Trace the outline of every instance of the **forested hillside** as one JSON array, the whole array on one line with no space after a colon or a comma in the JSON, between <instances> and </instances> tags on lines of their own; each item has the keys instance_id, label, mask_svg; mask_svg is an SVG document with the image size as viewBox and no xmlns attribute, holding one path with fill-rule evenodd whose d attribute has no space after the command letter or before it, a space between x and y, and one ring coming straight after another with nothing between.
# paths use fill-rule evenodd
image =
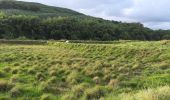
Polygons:
<instances>
[{"instance_id":1,"label":"forested hillside","mask_svg":"<svg viewBox=\"0 0 170 100\"><path fill-rule=\"evenodd\" d=\"M169 30L163 31L165 30L159 30L155 31L148 28L145 28L142 24L138 23L123 23L121 22L104 20L100 18L96 18L88 16L68 9L48 6L37 3L32 3L10 0L1 0L0 3L0 39L16 39L20 38L29 39L53 39L58 40L62 39L77 40L101 40L105 41L114 40L155 40L170 39L170 32Z\"/></svg>"}]
</instances>

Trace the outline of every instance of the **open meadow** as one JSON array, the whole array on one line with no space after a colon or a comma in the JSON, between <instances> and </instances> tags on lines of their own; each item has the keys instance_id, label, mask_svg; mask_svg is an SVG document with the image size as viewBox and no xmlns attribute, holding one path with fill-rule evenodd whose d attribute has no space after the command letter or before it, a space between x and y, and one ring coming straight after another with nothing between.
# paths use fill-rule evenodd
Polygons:
<instances>
[{"instance_id":1,"label":"open meadow","mask_svg":"<svg viewBox=\"0 0 170 100\"><path fill-rule=\"evenodd\" d=\"M102 42L82 43L70 43L51 41L39 43L26 43L18 42L21 44L15 43L10 43L0 42L0 100L170 100L170 41L163 40L165 41L153 41L149 42L145 41L118 41L107 43Z\"/></svg>"}]
</instances>

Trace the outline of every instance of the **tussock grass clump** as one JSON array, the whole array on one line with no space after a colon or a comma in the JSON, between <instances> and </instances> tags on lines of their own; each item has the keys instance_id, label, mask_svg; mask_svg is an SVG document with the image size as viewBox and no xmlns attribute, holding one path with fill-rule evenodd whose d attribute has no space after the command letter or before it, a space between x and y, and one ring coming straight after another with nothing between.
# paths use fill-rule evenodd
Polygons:
<instances>
[{"instance_id":1,"label":"tussock grass clump","mask_svg":"<svg viewBox=\"0 0 170 100\"><path fill-rule=\"evenodd\" d=\"M36 69L34 68L30 68L29 70L28 68L28 72L27 70L28 74L33 74L33 76L36 72Z\"/></svg>"},{"instance_id":2,"label":"tussock grass clump","mask_svg":"<svg viewBox=\"0 0 170 100\"><path fill-rule=\"evenodd\" d=\"M77 84L81 82L81 76L77 71L73 71L73 72L69 74L66 80L66 82L70 83L71 84Z\"/></svg>"},{"instance_id":3,"label":"tussock grass clump","mask_svg":"<svg viewBox=\"0 0 170 100\"><path fill-rule=\"evenodd\" d=\"M40 81L44 80L45 78L44 74L40 72L38 72L35 77L36 77L37 80Z\"/></svg>"},{"instance_id":4,"label":"tussock grass clump","mask_svg":"<svg viewBox=\"0 0 170 100\"><path fill-rule=\"evenodd\" d=\"M75 94L69 93L71 94L66 94L62 96L61 100L77 100L77 98L73 95Z\"/></svg>"},{"instance_id":5,"label":"tussock grass clump","mask_svg":"<svg viewBox=\"0 0 170 100\"><path fill-rule=\"evenodd\" d=\"M105 62L103 63L103 67L110 68L108 67L112 67L112 64Z\"/></svg>"},{"instance_id":6,"label":"tussock grass clump","mask_svg":"<svg viewBox=\"0 0 170 100\"><path fill-rule=\"evenodd\" d=\"M94 83L99 84L101 83L101 81L100 77L97 76L93 78Z\"/></svg>"},{"instance_id":7,"label":"tussock grass clump","mask_svg":"<svg viewBox=\"0 0 170 100\"><path fill-rule=\"evenodd\" d=\"M16 97L20 96L23 92L23 88L18 86L13 87L10 91L11 92L9 92L11 97Z\"/></svg>"},{"instance_id":8,"label":"tussock grass clump","mask_svg":"<svg viewBox=\"0 0 170 100\"><path fill-rule=\"evenodd\" d=\"M121 100L169 100L170 98L170 87L168 86L163 86L165 87L161 87L154 89L152 89L142 90L136 93L132 93L124 94L120 95Z\"/></svg>"},{"instance_id":9,"label":"tussock grass clump","mask_svg":"<svg viewBox=\"0 0 170 100\"><path fill-rule=\"evenodd\" d=\"M102 69L104 66L103 62L99 61L96 61L95 64L94 68L95 70L100 69Z\"/></svg>"},{"instance_id":10,"label":"tussock grass clump","mask_svg":"<svg viewBox=\"0 0 170 100\"><path fill-rule=\"evenodd\" d=\"M51 84L55 84L57 82L57 78L54 76L52 76L49 80L48 78L48 83Z\"/></svg>"},{"instance_id":11,"label":"tussock grass clump","mask_svg":"<svg viewBox=\"0 0 170 100\"><path fill-rule=\"evenodd\" d=\"M170 45L170 41L168 40L161 40L160 43L162 45Z\"/></svg>"},{"instance_id":12,"label":"tussock grass clump","mask_svg":"<svg viewBox=\"0 0 170 100\"><path fill-rule=\"evenodd\" d=\"M0 100L11 100L11 98L7 96L3 97L0 97Z\"/></svg>"},{"instance_id":13,"label":"tussock grass clump","mask_svg":"<svg viewBox=\"0 0 170 100\"><path fill-rule=\"evenodd\" d=\"M0 78L5 77L5 73L1 71L0 72Z\"/></svg>"},{"instance_id":14,"label":"tussock grass clump","mask_svg":"<svg viewBox=\"0 0 170 100\"><path fill-rule=\"evenodd\" d=\"M41 82L39 86L39 90L44 92L48 92L49 88L50 88L49 84L45 82Z\"/></svg>"},{"instance_id":15,"label":"tussock grass clump","mask_svg":"<svg viewBox=\"0 0 170 100\"><path fill-rule=\"evenodd\" d=\"M50 76L56 76L57 75L57 71L55 70L51 70L49 73Z\"/></svg>"},{"instance_id":16,"label":"tussock grass clump","mask_svg":"<svg viewBox=\"0 0 170 100\"><path fill-rule=\"evenodd\" d=\"M14 68L14 70L13 68L11 72L13 73L11 74L16 74L20 71L19 70L18 68Z\"/></svg>"},{"instance_id":17,"label":"tussock grass clump","mask_svg":"<svg viewBox=\"0 0 170 100\"><path fill-rule=\"evenodd\" d=\"M170 68L170 64L163 62L158 64L157 63L156 67L162 69L162 70Z\"/></svg>"},{"instance_id":18,"label":"tussock grass clump","mask_svg":"<svg viewBox=\"0 0 170 100\"><path fill-rule=\"evenodd\" d=\"M83 72L88 76L93 77L97 76L102 77L104 76L103 73L102 69L96 69L94 66L94 68L90 66L86 67L88 68L85 68Z\"/></svg>"},{"instance_id":19,"label":"tussock grass clump","mask_svg":"<svg viewBox=\"0 0 170 100\"><path fill-rule=\"evenodd\" d=\"M86 89L90 88L90 84L86 83L82 83L78 85L74 85L76 86L72 87L72 91L75 97L80 98L82 96L83 96L84 93Z\"/></svg>"},{"instance_id":20,"label":"tussock grass clump","mask_svg":"<svg viewBox=\"0 0 170 100\"><path fill-rule=\"evenodd\" d=\"M50 84L47 82L42 82L40 85L40 91L47 93L59 94L60 92L59 88L56 86L58 85Z\"/></svg>"},{"instance_id":21,"label":"tussock grass clump","mask_svg":"<svg viewBox=\"0 0 170 100\"><path fill-rule=\"evenodd\" d=\"M13 66L19 66L21 64L17 63L14 63Z\"/></svg>"},{"instance_id":22,"label":"tussock grass clump","mask_svg":"<svg viewBox=\"0 0 170 100\"><path fill-rule=\"evenodd\" d=\"M88 89L85 91L84 98L87 100L92 100L99 99L103 97L110 91L111 91L111 89L103 86L95 86L95 87Z\"/></svg>"},{"instance_id":23,"label":"tussock grass clump","mask_svg":"<svg viewBox=\"0 0 170 100\"><path fill-rule=\"evenodd\" d=\"M52 96L53 98L52 94L43 94L40 98L40 100L52 100Z\"/></svg>"},{"instance_id":24,"label":"tussock grass clump","mask_svg":"<svg viewBox=\"0 0 170 100\"><path fill-rule=\"evenodd\" d=\"M11 70L11 68L9 67L5 67L3 70L6 72L10 72Z\"/></svg>"},{"instance_id":25,"label":"tussock grass clump","mask_svg":"<svg viewBox=\"0 0 170 100\"><path fill-rule=\"evenodd\" d=\"M163 86L165 87L161 87L157 89L158 99L161 100L166 100L170 99L170 87L168 86Z\"/></svg>"},{"instance_id":26,"label":"tussock grass clump","mask_svg":"<svg viewBox=\"0 0 170 100\"><path fill-rule=\"evenodd\" d=\"M110 74L106 75L101 79L106 83L109 82L111 78L112 78Z\"/></svg>"},{"instance_id":27,"label":"tussock grass clump","mask_svg":"<svg viewBox=\"0 0 170 100\"><path fill-rule=\"evenodd\" d=\"M18 74L24 74L29 70L26 68L21 68L23 67L19 68L18 69Z\"/></svg>"},{"instance_id":28,"label":"tussock grass clump","mask_svg":"<svg viewBox=\"0 0 170 100\"><path fill-rule=\"evenodd\" d=\"M132 68L134 70L140 68L142 66L138 63L137 63L133 65Z\"/></svg>"},{"instance_id":29,"label":"tussock grass clump","mask_svg":"<svg viewBox=\"0 0 170 100\"><path fill-rule=\"evenodd\" d=\"M23 81L21 80L19 75L15 75L10 78L10 83L14 83L21 82Z\"/></svg>"},{"instance_id":30,"label":"tussock grass clump","mask_svg":"<svg viewBox=\"0 0 170 100\"><path fill-rule=\"evenodd\" d=\"M111 79L109 83L108 84L109 86L116 87L118 86L119 82L117 79Z\"/></svg>"},{"instance_id":31,"label":"tussock grass clump","mask_svg":"<svg viewBox=\"0 0 170 100\"><path fill-rule=\"evenodd\" d=\"M8 82L4 80L0 80L0 92L10 91L9 90L13 87L13 85L8 83Z\"/></svg>"}]
</instances>

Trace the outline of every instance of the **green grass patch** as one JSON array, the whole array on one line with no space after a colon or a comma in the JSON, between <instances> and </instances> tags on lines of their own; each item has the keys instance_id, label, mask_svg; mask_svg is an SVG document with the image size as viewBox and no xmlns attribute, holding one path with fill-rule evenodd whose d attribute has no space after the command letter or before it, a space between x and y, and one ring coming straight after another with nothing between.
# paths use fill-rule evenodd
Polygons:
<instances>
[{"instance_id":1,"label":"green grass patch","mask_svg":"<svg viewBox=\"0 0 170 100\"><path fill-rule=\"evenodd\" d=\"M89 100L93 99L110 100L109 98L115 98L115 100L123 100L126 96L130 97L126 100L133 100L131 97L139 98L135 96L147 93L147 89L152 89L152 91L158 91L157 88L165 86L169 87L170 83L170 61L169 57L170 47L168 46L162 46L161 42L150 42L132 41L128 42L122 41L116 42L111 42L110 44L100 43L84 43L80 42L80 43L75 42L71 43L59 42L54 42L50 41L46 44L33 45L21 44L4 44L0 45L0 80L1 84L0 88L2 91L0 94L0 99L11 99L15 100L19 99L46 100L66 100L70 99L77 100ZM155 93L160 99L157 100L168 100L169 96L165 94L161 94L158 92ZM153 92L149 92L149 94L151 97ZM170 91L166 89L167 93Z\"/></svg>"}]
</instances>

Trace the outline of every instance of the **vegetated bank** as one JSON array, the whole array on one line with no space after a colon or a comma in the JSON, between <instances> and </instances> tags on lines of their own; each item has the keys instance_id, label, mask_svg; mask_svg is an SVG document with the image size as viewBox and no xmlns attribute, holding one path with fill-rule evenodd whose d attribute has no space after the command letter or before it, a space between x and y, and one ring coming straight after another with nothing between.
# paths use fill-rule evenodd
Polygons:
<instances>
[{"instance_id":1,"label":"vegetated bank","mask_svg":"<svg viewBox=\"0 0 170 100\"><path fill-rule=\"evenodd\" d=\"M170 41L164 41L151 42L133 41L126 42L121 41L110 44L96 44L74 43L51 42L51 41L44 45L36 45L8 44L0 43L0 99L40 99L44 100L48 99L53 100L66 100L70 99L75 100L82 100L103 99L110 100L114 99L119 100L138 100L142 99L149 100L170 100L170 91L169 87L170 83L170 45Z\"/></svg>"}]
</instances>

